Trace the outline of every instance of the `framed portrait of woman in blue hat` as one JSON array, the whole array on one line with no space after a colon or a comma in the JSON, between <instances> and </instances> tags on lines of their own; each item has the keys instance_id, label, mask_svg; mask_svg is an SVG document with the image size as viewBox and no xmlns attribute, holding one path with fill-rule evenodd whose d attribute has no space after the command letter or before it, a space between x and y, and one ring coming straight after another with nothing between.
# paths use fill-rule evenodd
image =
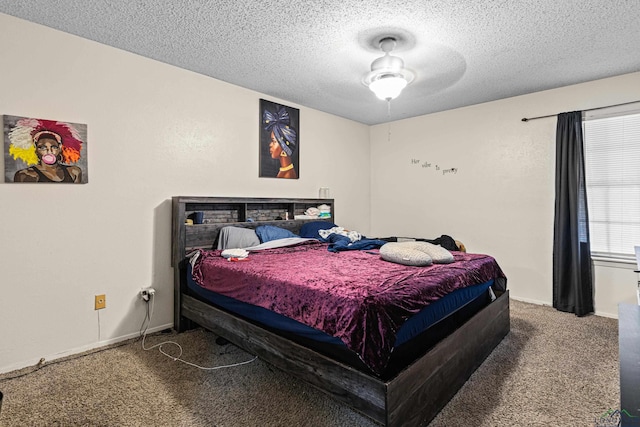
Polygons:
<instances>
[{"instance_id":1,"label":"framed portrait of woman in blue hat","mask_svg":"<svg viewBox=\"0 0 640 427\"><path fill-rule=\"evenodd\" d=\"M259 177L294 179L298 179L300 174L299 165L299 109L286 106L262 99L260 99L260 154Z\"/></svg>"}]
</instances>

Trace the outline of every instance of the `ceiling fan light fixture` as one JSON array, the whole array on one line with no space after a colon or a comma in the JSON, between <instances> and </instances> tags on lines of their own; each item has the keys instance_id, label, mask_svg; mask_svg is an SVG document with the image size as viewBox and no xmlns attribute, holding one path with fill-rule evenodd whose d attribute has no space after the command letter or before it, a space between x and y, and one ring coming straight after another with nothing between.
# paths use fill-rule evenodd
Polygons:
<instances>
[{"instance_id":1,"label":"ceiling fan light fixture","mask_svg":"<svg viewBox=\"0 0 640 427\"><path fill-rule=\"evenodd\" d=\"M383 75L369 84L369 88L380 100L388 100L396 98L408 84L407 80L402 75L391 74L387 75Z\"/></svg>"},{"instance_id":2,"label":"ceiling fan light fixture","mask_svg":"<svg viewBox=\"0 0 640 427\"><path fill-rule=\"evenodd\" d=\"M408 84L412 82L415 77L413 73L404 67L404 62L401 58L390 55L391 50L396 46L396 40L392 37L384 37L380 42L380 48L386 54L374 60L371 65L371 72L367 73L363 78L363 82L380 100L390 100L396 98Z\"/></svg>"}]
</instances>

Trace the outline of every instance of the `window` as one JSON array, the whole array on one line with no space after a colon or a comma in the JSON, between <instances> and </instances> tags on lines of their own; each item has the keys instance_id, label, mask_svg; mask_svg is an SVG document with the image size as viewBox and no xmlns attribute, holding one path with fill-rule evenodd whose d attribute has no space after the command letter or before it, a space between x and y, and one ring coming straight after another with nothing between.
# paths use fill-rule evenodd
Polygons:
<instances>
[{"instance_id":1,"label":"window","mask_svg":"<svg viewBox=\"0 0 640 427\"><path fill-rule=\"evenodd\" d=\"M585 175L589 214L589 225L592 255L605 257L634 259L634 245L640 245L640 110L628 111L624 113L612 113L586 116L583 122L584 128L585 156Z\"/></svg>"}]
</instances>

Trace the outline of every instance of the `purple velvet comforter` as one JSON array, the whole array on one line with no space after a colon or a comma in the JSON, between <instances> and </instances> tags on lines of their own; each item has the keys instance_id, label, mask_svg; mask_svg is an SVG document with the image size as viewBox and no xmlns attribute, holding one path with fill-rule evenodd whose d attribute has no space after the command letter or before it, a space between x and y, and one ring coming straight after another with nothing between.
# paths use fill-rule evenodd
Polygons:
<instances>
[{"instance_id":1,"label":"purple velvet comforter","mask_svg":"<svg viewBox=\"0 0 640 427\"><path fill-rule=\"evenodd\" d=\"M246 261L230 262L220 256L220 251L203 251L193 266L193 278L201 287L276 312L339 338L375 372L380 373L389 359L397 331L408 318L432 302L459 288L505 277L494 258L486 255L452 252L456 261L451 264L437 264L427 267L411 267L384 261L375 253L361 251L329 252L325 243L312 243L251 253Z\"/></svg>"}]
</instances>

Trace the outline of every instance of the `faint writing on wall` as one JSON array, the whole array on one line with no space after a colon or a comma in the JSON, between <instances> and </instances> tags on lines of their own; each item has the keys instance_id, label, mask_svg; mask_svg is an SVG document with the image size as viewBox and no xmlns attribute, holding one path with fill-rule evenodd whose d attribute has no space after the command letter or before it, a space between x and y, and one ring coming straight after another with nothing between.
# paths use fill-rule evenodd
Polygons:
<instances>
[{"instance_id":1,"label":"faint writing on wall","mask_svg":"<svg viewBox=\"0 0 640 427\"><path fill-rule=\"evenodd\" d=\"M454 175L458 173L458 168L452 167L454 168L441 168L438 164L433 165L427 161L421 161L420 159L412 158L411 163L412 166L420 167L426 169L431 169L443 175Z\"/></svg>"}]
</instances>

